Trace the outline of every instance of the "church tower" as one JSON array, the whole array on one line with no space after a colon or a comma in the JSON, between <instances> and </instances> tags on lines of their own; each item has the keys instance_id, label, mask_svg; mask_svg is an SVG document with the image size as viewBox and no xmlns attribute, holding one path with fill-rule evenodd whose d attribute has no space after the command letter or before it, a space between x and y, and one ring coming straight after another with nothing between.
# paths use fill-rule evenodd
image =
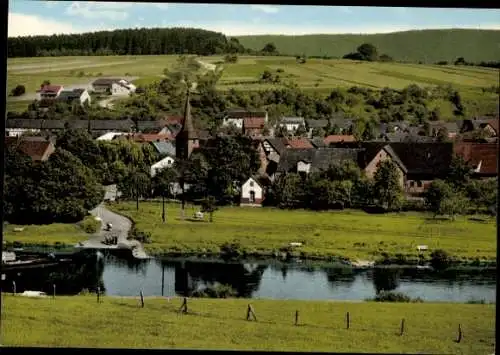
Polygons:
<instances>
[{"instance_id":1,"label":"church tower","mask_svg":"<svg viewBox=\"0 0 500 355\"><path fill-rule=\"evenodd\" d=\"M182 127L180 132L177 134L175 143L176 147L176 155L177 159L183 160L187 160L190 156L193 150L198 144L198 140L192 121L191 115L190 98L190 93L188 89L184 111L184 118Z\"/></svg>"}]
</instances>

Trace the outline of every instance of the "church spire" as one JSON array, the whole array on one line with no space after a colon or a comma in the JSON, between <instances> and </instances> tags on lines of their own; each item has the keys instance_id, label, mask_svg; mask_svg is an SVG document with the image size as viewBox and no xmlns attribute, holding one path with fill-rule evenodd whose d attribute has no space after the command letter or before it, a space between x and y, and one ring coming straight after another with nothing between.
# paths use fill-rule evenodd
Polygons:
<instances>
[{"instance_id":1,"label":"church spire","mask_svg":"<svg viewBox=\"0 0 500 355\"><path fill-rule=\"evenodd\" d=\"M191 116L190 95L190 90L188 90L187 93L184 111L184 115L183 126L181 132L182 133L184 138L189 139L195 138L195 131L193 125Z\"/></svg>"}]
</instances>

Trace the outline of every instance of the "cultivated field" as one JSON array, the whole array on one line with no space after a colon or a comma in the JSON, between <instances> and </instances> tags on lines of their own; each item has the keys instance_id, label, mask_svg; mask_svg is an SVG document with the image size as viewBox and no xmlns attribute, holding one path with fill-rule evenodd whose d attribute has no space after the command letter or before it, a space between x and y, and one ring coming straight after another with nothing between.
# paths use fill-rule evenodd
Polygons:
<instances>
[{"instance_id":1,"label":"cultivated field","mask_svg":"<svg viewBox=\"0 0 500 355\"><path fill-rule=\"evenodd\" d=\"M313 256L324 257L335 255L355 259L372 260L380 257L381 253L385 252L393 256L400 253L410 258L418 258L417 245L428 245L430 250L441 248L460 259L472 259L477 258L496 260L496 225L493 217L483 222L478 222L462 217L453 222L433 219L430 214L410 213L379 215L372 215L359 211L340 211L318 212L300 210L291 211L269 208L224 207L214 213L214 223L202 222L180 221L180 205L169 205L167 209L167 224L161 224L161 203L149 202L142 202L137 212L134 203L111 204L109 208L132 219L139 230L151 233L153 243L144 245L149 252L211 252L218 253L224 243L240 243L242 251L267 255L292 242L302 241L306 244L298 250ZM196 210L195 206L186 208L186 216L191 217Z\"/></svg>"},{"instance_id":2,"label":"cultivated field","mask_svg":"<svg viewBox=\"0 0 500 355\"><path fill-rule=\"evenodd\" d=\"M319 302L230 299L221 300L189 299L189 314L177 313L182 299L145 298L145 308L140 308L138 299L104 297L102 304L96 304L96 296L81 296L32 299L2 293L2 345L13 346L151 348L227 349L248 350L362 352L463 354L489 354L494 352L495 336L495 306L491 305L411 303L411 304ZM248 302L253 304L258 322L244 320ZM455 342L459 322L463 331L463 337L460 343ZM405 317L405 334L400 336L400 322ZM350 329L346 329L345 320L346 311L350 313ZM296 309L300 311L299 326L294 325Z\"/></svg>"},{"instance_id":3,"label":"cultivated field","mask_svg":"<svg viewBox=\"0 0 500 355\"><path fill-rule=\"evenodd\" d=\"M498 70L487 68L388 63L372 63L335 60L309 59L305 64L297 64L294 57L239 57L238 64L224 64L225 70L220 85L220 89L234 88L244 90L256 90L276 85L257 82L264 69L274 72L280 68L285 71L279 74L283 83L292 80L296 81L302 89L327 91L335 87L361 86L375 88L391 87L399 89L412 84L427 85L451 84L465 91L476 92L482 88L498 85ZM28 93L35 92L44 80L48 79L54 84L86 86L91 81L98 77L117 76L136 77L142 83L161 79L163 69L170 66L176 62L177 56L168 56L126 56L80 57L16 58L8 60L8 89L10 90L19 84L25 85ZM223 57L201 57L205 63L214 63L221 62Z\"/></svg>"}]
</instances>

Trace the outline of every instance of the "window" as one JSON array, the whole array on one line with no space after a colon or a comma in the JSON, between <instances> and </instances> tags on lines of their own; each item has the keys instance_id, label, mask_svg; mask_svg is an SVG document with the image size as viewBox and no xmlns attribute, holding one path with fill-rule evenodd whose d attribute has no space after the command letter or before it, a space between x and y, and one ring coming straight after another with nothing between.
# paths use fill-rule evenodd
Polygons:
<instances>
[{"instance_id":1,"label":"window","mask_svg":"<svg viewBox=\"0 0 500 355\"><path fill-rule=\"evenodd\" d=\"M414 187L415 183L414 181L410 181L409 183L410 187Z\"/></svg>"},{"instance_id":2,"label":"window","mask_svg":"<svg viewBox=\"0 0 500 355\"><path fill-rule=\"evenodd\" d=\"M252 181L250 181L249 185L250 187L254 187L254 182Z\"/></svg>"},{"instance_id":3,"label":"window","mask_svg":"<svg viewBox=\"0 0 500 355\"><path fill-rule=\"evenodd\" d=\"M423 185L422 181L417 181L417 187L422 187Z\"/></svg>"},{"instance_id":4,"label":"window","mask_svg":"<svg viewBox=\"0 0 500 355\"><path fill-rule=\"evenodd\" d=\"M255 191L251 190L249 195L250 195L249 201L250 203L254 203L255 201Z\"/></svg>"}]
</instances>

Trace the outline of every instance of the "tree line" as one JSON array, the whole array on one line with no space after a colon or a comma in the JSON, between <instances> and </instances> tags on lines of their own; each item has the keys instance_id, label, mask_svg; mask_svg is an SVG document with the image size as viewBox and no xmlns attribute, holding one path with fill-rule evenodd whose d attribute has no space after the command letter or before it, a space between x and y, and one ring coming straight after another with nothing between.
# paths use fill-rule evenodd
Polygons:
<instances>
[{"instance_id":1,"label":"tree line","mask_svg":"<svg viewBox=\"0 0 500 355\"><path fill-rule=\"evenodd\" d=\"M297 173L291 173L280 175L273 185L269 188L265 202L267 205L291 209L305 208L315 210L323 210L343 208L357 208L381 211L420 210L430 211L436 215L447 215L453 218L457 215L464 215L470 213L491 213L496 214L496 200L498 195L496 179L477 180L472 178L472 167L460 158L455 156L445 180L435 180L423 195L425 201L417 202L405 201L404 192L399 182L400 176L396 165L391 161L384 161L380 163L372 179L368 178L354 162L345 162L331 165L325 170L304 175Z\"/></svg>"},{"instance_id":2,"label":"tree line","mask_svg":"<svg viewBox=\"0 0 500 355\"><path fill-rule=\"evenodd\" d=\"M245 49L236 38L229 39L221 33L199 29L189 28L159 28L143 29L127 29L111 31L103 31L79 34L71 34L44 36L31 36L8 38L7 53L9 58L20 57L61 56L144 55L177 54L186 54L209 55L228 53L244 53Z\"/></svg>"},{"instance_id":3,"label":"tree line","mask_svg":"<svg viewBox=\"0 0 500 355\"><path fill-rule=\"evenodd\" d=\"M7 222L23 224L40 224L58 222L73 222L81 220L87 213L101 202L104 196L103 185L107 185L130 180L132 176L149 176L149 167L156 161L157 157L151 146L138 144L128 140L108 141L96 141L84 130L66 130L56 136L56 151L45 162L35 162L14 147L7 149L5 169L5 187L4 214Z\"/></svg>"}]
</instances>

